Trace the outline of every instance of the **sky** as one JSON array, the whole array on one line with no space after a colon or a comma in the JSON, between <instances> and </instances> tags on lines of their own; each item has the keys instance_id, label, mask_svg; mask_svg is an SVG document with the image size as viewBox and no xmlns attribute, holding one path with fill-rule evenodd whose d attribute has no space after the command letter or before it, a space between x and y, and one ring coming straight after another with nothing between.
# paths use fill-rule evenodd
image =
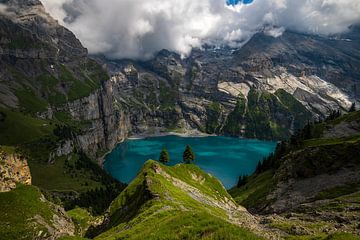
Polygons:
<instances>
[{"instance_id":1,"label":"sky","mask_svg":"<svg viewBox=\"0 0 360 240\"><path fill-rule=\"evenodd\" d=\"M347 31L349 26L360 22L360 0L145 0L41 0L48 12L62 24L74 32L91 54L103 54L110 58L117 59L123 58L142 59L149 59L157 52L163 49L174 51L185 57L190 53L193 48L200 48L203 44L226 45L238 48L248 40L257 32L265 29L265 33L274 37L279 37L287 29L307 33L329 35Z\"/></svg>"}]
</instances>

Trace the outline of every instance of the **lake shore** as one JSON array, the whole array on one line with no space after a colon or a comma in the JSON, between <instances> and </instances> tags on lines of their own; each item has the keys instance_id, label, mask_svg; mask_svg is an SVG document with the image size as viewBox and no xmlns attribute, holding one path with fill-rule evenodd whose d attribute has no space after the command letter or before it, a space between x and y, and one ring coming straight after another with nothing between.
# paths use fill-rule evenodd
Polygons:
<instances>
[{"instance_id":1,"label":"lake shore","mask_svg":"<svg viewBox=\"0 0 360 240\"><path fill-rule=\"evenodd\" d=\"M127 140L133 140L149 138L154 137L173 136L186 137L200 137L219 136L215 134L209 134L201 132L197 130L185 130L185 132L176 132L170 131L166 132L160 131L156 131L151 133L147 132L139 134L133 134L127 138L120 141L115 145L114 149L112 149L108 151L103 155L97 159L98 164L103 168L106 156L114 150L118 145L123 143Z\"/></svg>"},{"instance_id":2,"label":"lake shore","mask_svg":"<svg viewBox=\"0 0 360 240\"><path fill-rule=\"evenodd\" d=\"M219 136L215 134L209 134L205 133L195 130L190 130L192 131L180 132L173 132L171 131L167 132L163 132L149 133L137 134L131 135L128 139L132 140L137 139L141 139L155 137L171 136L188 137L200 137Z\"/></svg>"}]
</instances>

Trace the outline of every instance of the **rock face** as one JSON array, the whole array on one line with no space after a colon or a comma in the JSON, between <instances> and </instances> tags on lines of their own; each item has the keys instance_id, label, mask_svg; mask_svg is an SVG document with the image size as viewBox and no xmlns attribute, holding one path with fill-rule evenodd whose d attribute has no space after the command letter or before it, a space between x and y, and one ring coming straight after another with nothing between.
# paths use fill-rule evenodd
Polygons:
<instances>
[{"instance_id":1,"label":"rock face","mask_svg":"<svg viewBox=\"0 0 360 240\"><path fill-rule=\"evenodd\" d=\"M18 155L10 153L6 153L0 149L0 192L5 192L10 190L16 188L16 184L19 183L27 185L31 185L31 179L30 170L27 163L27 160L18 156Z\"/></svg>"},{"instance_id":2,"label":"rock face","mask_svg":"<svg viewBox=\"0 0 360 240\"><path fill-rule=\"evenodd\" d=\"M360 182L360 178L359 174L360 168L357 158L357 153L360 149L360 143L345 145L316 147L297 152L289 155L274 177L278 183L273 191L267 198L272 204L265 208L264 211L279 213L296 209L302 204L315 199L320 192L333 189L339 187L355 184L353 189L355 192L357 188L355 185Z\"/></svg>"},{"instance_id":3,"label":"rock face","mask_svg":"<svg viewBox=\"0 0 360 240\"><path fill-rule=\"evenodd\" d=\"M114 93L117 82L113 80L103 82L101 88L88 96L69 103L64 106L52 109L52 111L60 111L69 112L72 118L76 121L89 123L89 127L84 130L69 141L69 140L58 146L57 155L60 156L69 154L75 146L79 147L90 155L95 157L99 151L109 150L114 148L117 143L123 141L128 137L131 130L129 118L125 111L117 107Z\"/></svg>"}]
</instances>

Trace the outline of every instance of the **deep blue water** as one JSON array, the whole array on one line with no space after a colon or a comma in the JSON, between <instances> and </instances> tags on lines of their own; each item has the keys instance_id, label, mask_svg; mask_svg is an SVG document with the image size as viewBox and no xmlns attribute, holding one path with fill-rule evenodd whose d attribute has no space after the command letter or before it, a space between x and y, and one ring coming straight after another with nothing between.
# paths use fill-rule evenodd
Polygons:
<instances>
[{"instance_id":1,"label":"deep blue water","mask_svg":"<svg viewBox=\"0 0 360 240\"><path fill-rule=\"evenodd\" d=\"M205 171L215 176L220 179L225 187L229 188L235 185L240 175L253 173L259 160L266 156L275 149L276 143L274 142L255 140L234 138L217 136L203 137L191 137L187 138L175 136L166 136L162 137L154 137L142 139L130 140L118 145L111 153L106 156L104 167L112 176L123 182L128 183L132 181L144 163L149 159L157 160L163 147L167 148L169 152L171 160L170 165L174 165L182 162L182 154L187 144L191 145L196 156L195 164L202 168Z\"/></svg>"}]
</instances>

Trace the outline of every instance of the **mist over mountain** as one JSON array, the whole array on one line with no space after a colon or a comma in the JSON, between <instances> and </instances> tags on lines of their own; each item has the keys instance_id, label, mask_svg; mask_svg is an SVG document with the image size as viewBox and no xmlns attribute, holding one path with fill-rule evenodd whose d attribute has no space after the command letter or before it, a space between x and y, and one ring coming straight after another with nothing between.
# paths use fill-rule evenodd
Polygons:
<instances>
[{"instance_id":1,"label":"mist over mountain","mask_svg":"<svg viewBox=\"0 0 360 240\"><path fill-rule=\"evenodd\" d=\"M276 37L280 36L286 29L306 33L311 33L323 35L330 35L347 31L349 26L360 22L360 2L348 0L316 0L296 1L288 0L238 1L204 0L195 1L187 0L178 1L168 0L150 0L146 1L134 0L106 0L102 1L90 0L41 0L46 8L55 19L75 33L91 54L105 54L109 59L132 58L139 59L152 57L155 53L163 49L177 52L184 57L188 55L194 47L200 47L205 43L217 45L241 46L252 36L257 32L265 29L267 34Z\"/></svg>"}]
</instances>

